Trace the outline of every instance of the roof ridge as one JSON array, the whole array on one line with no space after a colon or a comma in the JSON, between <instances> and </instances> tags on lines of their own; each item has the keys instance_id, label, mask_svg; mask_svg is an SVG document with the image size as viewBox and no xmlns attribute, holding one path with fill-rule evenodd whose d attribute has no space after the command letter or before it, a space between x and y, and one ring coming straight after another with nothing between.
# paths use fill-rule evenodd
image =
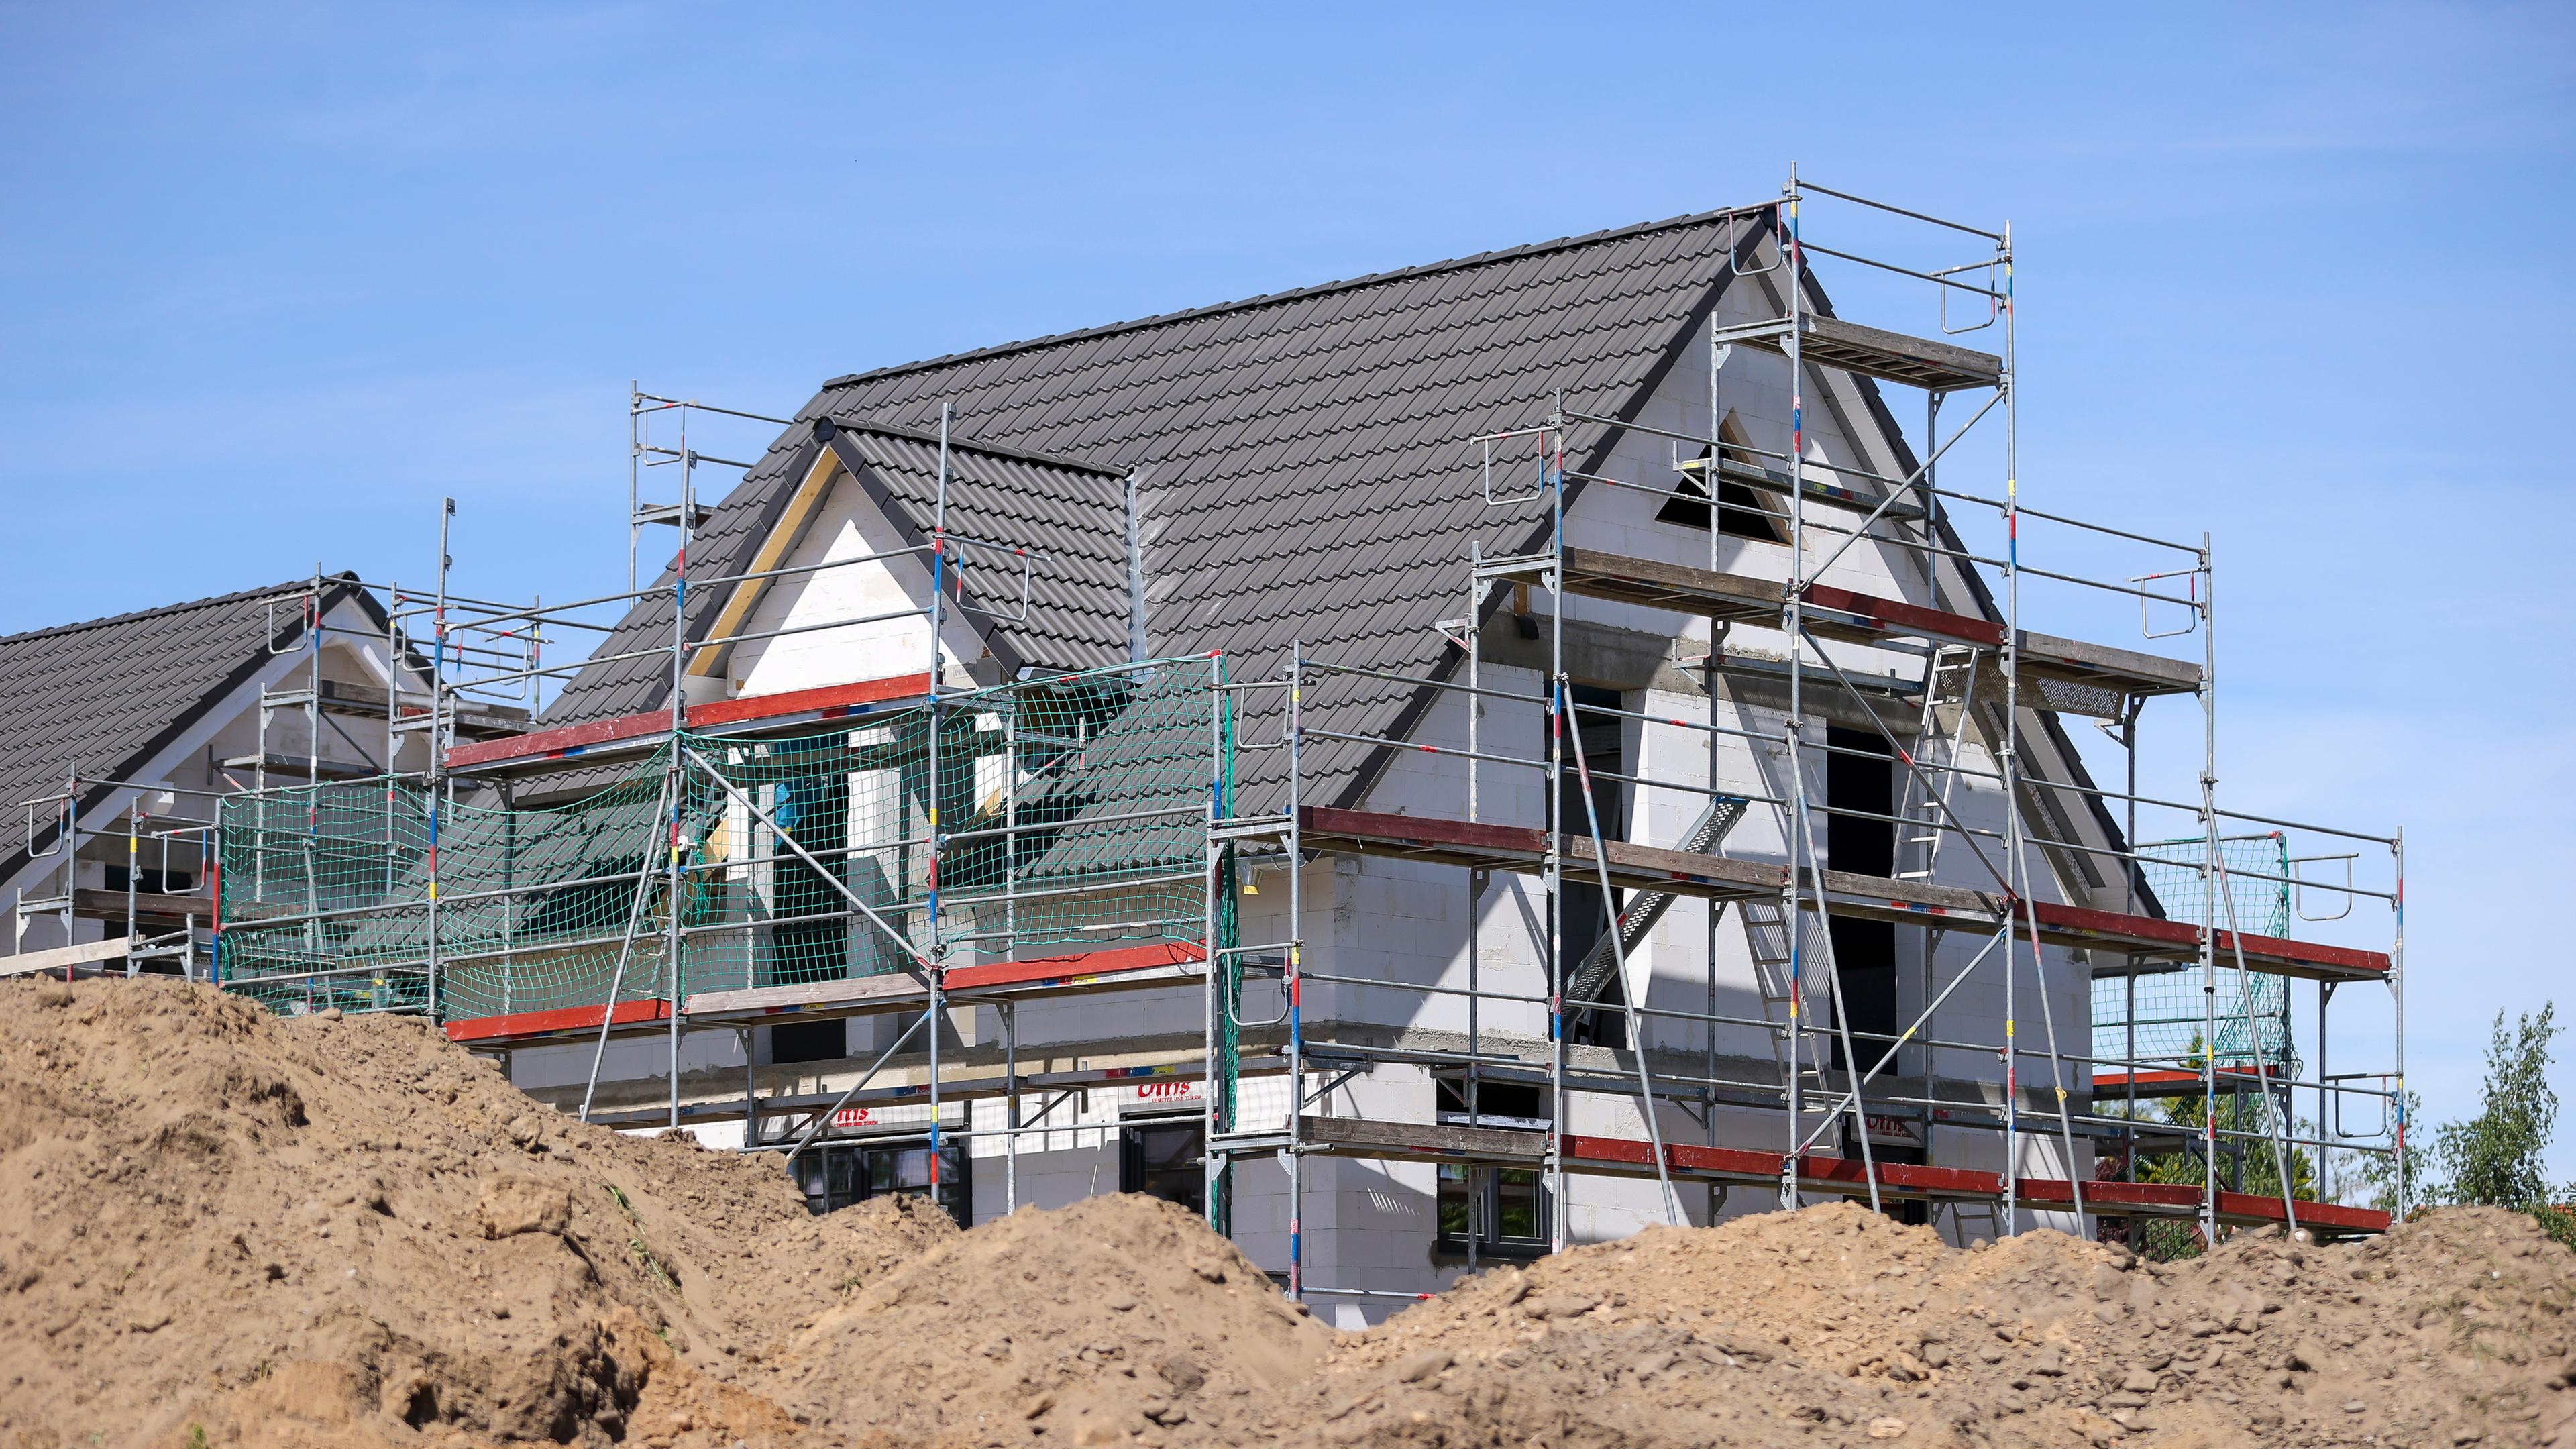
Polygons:
<instances>
[{"instance_id":1,"label":"roof ridge","mask_svg":"<svg viewBox=\"0 0 2576 1449\"><path fill-rule=\"evenodd\" d=\"M0 646L164 616L185 611L261 599L308 587L312 581L309 576L281 583L85 620L77 621L0 636ZM326 583L346 582L354 577L351 573L323 575Z\"/></svg>"},{"instance_id":2,"label":"roof ridge","mask_svg":"<svg viewBox=\"0 0 2576 1449\"><path fill-rule=\"evenodd\" d=\"M1728 207L1464 256L1223 302L947 354L828 378L821 386L826 391L913 372L934 370L1009 354L1072 343L1393 282L1618 241L1652 233L1705 224L1725 216L1759 211L1771 203L1753 207Z\"/></svg>"},{"instance_id":3,"label":"roof ridge","mask_svg":"<svg viewBox=\"0 0 2576 1449\"><path fill-rule=\"evenodd\" d=\"M1092 474L1108 480L1124 480L1125 471L1063 455L977 441L952 430L946 441L951 449L969 451L990 456ZM827 411L823 419L842 431L875 432L927 445L937 445L941 440L935 431L864 418L843 418Z\"/></svg>"}]
</instances>

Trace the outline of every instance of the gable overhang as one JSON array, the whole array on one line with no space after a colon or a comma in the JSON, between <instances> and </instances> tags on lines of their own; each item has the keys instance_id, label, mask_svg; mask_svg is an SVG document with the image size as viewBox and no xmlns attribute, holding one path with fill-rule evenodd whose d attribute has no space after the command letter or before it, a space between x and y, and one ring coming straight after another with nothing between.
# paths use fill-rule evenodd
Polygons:
<instances>
[{"instance_id":1,"label":"gable overhang","mask_svg":"<svg viewBox=\"0 0 2576 1449\"><path fill-rule=\"evenodd\" d=\"M928 549L936 543L930 532L912 524L873 464L861 453L850 431L827 417L816 422L816 433L904 547ZM988 622L961 605L957 609L942 611L944 622L962 626L994 664L999 680L1015 678L1028 661ZM934 580L927 576L918 582L932 585ZM934 646L945 646L945 639L934 640Z\"/></svg>"},{"instance_id":2,"label":"gable overhang","mask_svg":"<svg viewBox=\"0 0 2576 1449\"><path fill-rule=\"evenodd\" d=\"M826 416L809 423L786 474L798 480L793 487L781 489L769 505L756 549L736 571L755 576L733 583L686 672L694 677L719 678L729 664L734 644L773 587L784 584L789 576L779 573L823 509L836 482L847 477L904 548L926 550L932 542L928 532L913 524L881 476L853 439L855 429ZM1026 663L1008 639L962 604L942 622L963 628L1002 679L1014 677ZM926 598L927 567L922 578L912 581Z\"/></svg>"}]
</instances>

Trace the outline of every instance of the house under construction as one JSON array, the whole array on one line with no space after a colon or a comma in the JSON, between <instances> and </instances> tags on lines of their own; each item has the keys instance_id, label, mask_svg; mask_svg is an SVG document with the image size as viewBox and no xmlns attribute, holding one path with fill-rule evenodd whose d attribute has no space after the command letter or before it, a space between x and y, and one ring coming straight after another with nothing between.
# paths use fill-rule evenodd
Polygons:
<instances>
[{"instance_id":1,"label":"house under construction","mask_svg":"<svg viewBox=\"0 0 2576 1449\"><path fill-rule=\"evenodd\" d=\"M2047 481L2016 478L2011 240L1795 180L1756 204L832 379L754 459L710 458L687 435L725 410L637 395L629 535L675 534L673 566L620 595L542 607L427 590L370 605L419 700L388 684L385 774L272 785L221 800L214 976L279 1008L423 1010L565 1112L781 1157L819 1209L894 1190L930 1192L965 1221L1123 1188L1189 1201L1297 1291L1359 1322L1485 1261L1835 1194L1933 1223L1954 1240L2152 1220L2375 1232L2385 1213L2236 1191L2290 1155L2388 1151L2403 1131L2399 837L2229 812L2218 796L2212 551L2143 517L2084 524ZM2346 984L2386 988L2395 1035L2328 1073L2329 1003ZM2025 606L2088 599L2139 611L2130 638L2060 638ZM2140 730L2185 732L2204 768L2178 789L2136 783ZM1817 279L1839 266L1920 307L1847 321ZM1860 255L1843 222L1943 256L1925 264ZM2200 1182L2135 1182L2144 1153L2197 1154ZM2127 778L2096 779L2074 737L2099 725ZM2202 1104L2188 1130L2140 1105L2175 1098ZM2290 1010L2300 992L2316 1009L2307 1061Z\"/></svg>"}]
</instances>

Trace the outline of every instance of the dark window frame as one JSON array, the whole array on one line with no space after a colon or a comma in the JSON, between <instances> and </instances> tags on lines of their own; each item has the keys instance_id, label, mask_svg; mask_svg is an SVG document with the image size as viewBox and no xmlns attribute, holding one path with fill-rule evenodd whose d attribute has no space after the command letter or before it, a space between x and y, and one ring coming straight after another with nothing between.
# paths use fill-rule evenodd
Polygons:
<instances>
[{"instance_id":1,"label":"dark window frame","mask_svg":"<svg viewBox=\"0 0 2576 1449\"><path fill-rule=\"evenodd\" d=\"M1478 1229L1473 1253L1479 1258L1506 1261L1533 1261L1551 1254L1553 1203L1545 1168L1509 1168L1488 1164L1442 1163L1436 1165L1434 1254L1443 1257L1466 1257L1470 1252L1466 1228L1472 1222ZM1501 1225L1517 1214L1506 1198L1526 1203L1525 1232L1505 1233ZM1480 1214L1471 1205L1475 1195L1484 1198Z\"/></svg>"},{"instance_id":2,"label":"dark window frame","mask_svg":"<svg viewBox=\"0 0 2576 1449\"><path fill-rule=\"evenodd\" d=\"M1442 1258L1464 1258L1470 1254L1465 1228L1472 1216L1483 1227L1473 1247L1476 1258L1500 1261L1535 1261L1552 1251L1552 1198L1544 1169L1475 1164L1482 1174L1471 1176L1468 1164L1445 1163L1436 1165L1433 1252ZM1546 1130L1552 1118L1548 1087L1538 1084L1479 1081L1474 1124L1521 1130ZM1435 1079L1435 1118L1444 1125L1469 1125L1463 1076L1443 1076ZM1504 1233L1500 1228L1509 1215L1504 1199L1507 1190L1516 1195L1527 1189L1527 1233ZM1482 1214L1472 1214L1470 1182L1484 1199Z\"/></svg>"},{"instance_id":3,"label":"dark window frame","mask_svg":"<svg viewBox=\"0 0 2576 1449\"><path fill-rule=\"evenodd\" d=\"M1179 1204L1196 1215L1205 1215L1205 1118L1202 1113L1144 1113L1123 1118L1119 1125L1119 1180L1121 1192L1146 1194ZM1179 1137L1190 1142L1190 1150L1177 1159L1157 1163L1147 1161L1147 1137ZM1169 1189L1174 1183L1185 1184L1177 1197Z\"/></svg>"},{"instance_id":4,"label":"dark window frame","mask_svg":"<svg viewBox=\"0 0 2576 1449\"><path fill-rule=\"evenodd\" d=\"M818 1142L797 1159L794 1181L805 1197L809 1213L818 1215L852 1206L873 1197L894 1194L928 1196L929 1145L911 1133L878 1146L865 1137ZM942 1143L939 1155L942 1163L937 1204L962 1228L973 1226L972 1159L967 1138L949 1137ZM902 1181L909 1175L923 1178L917 1183Z\"/></svg>"}]
</instances>

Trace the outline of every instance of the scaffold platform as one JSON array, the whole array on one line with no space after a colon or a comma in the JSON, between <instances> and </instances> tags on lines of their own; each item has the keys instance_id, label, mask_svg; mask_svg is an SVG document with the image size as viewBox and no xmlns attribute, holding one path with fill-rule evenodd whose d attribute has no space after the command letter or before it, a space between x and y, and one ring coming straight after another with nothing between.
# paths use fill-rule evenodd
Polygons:
<instances>
[{"instance_id":1,"label":"scaffold platform","mask_svg":"<svg viewBox=\"0 0 2576 1449\"><path fill-rule=\"evenodd\" d=\"M1534 1130L1307 1116L1299 1118L1299 1136L1307 1152L1364 1159L1479 1163L1532 1170L1548 1163L1549 1132ZM2220 1191L2215 1214L2219 1222L2244 1226L2280 1225L2294 1215L2301 1226L2334 1232L2375 1233L2387 1230L2391 1215L2371 1209L2300 1200L2286 1207L2280 1198ZM1665 1173L1674 1180L1778 1188L1787 1158L1774 1152L1668 1143L1663 1147ZM2006 1188L2001 1174L1970 1169L1881 1162L1875 1168L1882 1199L1979 1202L2001 1202ZM2084 1210L2097 1216L2202 1217L2206 1201L2202 1188L2185 1184L2086 1182L2081 1185ZM1577 1174L1653 1178L1656 1174L1654 1147L1647 1141L1567 1133L1563 1139L1566 1170ZM1870 1177L1860 1160L1809 1153L1799 1161L1797 1181L1802 1191L1865 1198L1870 1194ZM2013 1185L2023 1203L2073 1207L2076 1185L2065 1179L2023 1177Z\"/></svg>"},{"instance_id":2,"label":"scaffold platform","mask_svg":"<svg viewBox=\"0 0 2576 1449\"><path fill-rule=\"evenodd\" d=\"M1804 311L1794 317L1782 317L1718 328L1712 338L1713 346L1743 345L1783 353L1794 334L1804 363L1932 390L1952 392L1999 386L2004 377L2004 360L1994 354L1850 322L1837 317Z\"/></svg>"},{"instance_id":3,"label":"scaffold platform","mask_svg":"<svg viewBox=\"0 0 2576 1449\"><path fill-rule=\"evenodd\" d=\"M1200 980L1204 954L1194 943L1172 942L953 968L943 973L943 998L951 1006L1027 1000L1073 993L1140 989ZM683 998L682 1017L690 1029L776 1026L787 1020L832 1020L923 1009L930 988L916 975L895 971L865 976L690 994ZM593 1005L556 1010L454 1019L444 1028L451 1041L484 1049L538 1045L560 1039L597 1037L603 1024L604 1007ZM607 1025L611 1038L666 1030L670 1015L666 1001L653 998L621 1002Z\"/></svg>"},{"instance_id":4,"label":"scaffold platform","mask_svg":"<svg viewBox=\"0 0 2576 1449\"><path fill-rule=\"evenodd\" d=\"M2026 676L2139 698L2194 693L2202 686L2201 666L2143 652L2023 630L2011 635L2002 622L1874 596L1816 582L1800 589L1804 627L1818 637L1865 645L1906 638L2000 652L2008 636L2017 639L2017 669ZM1566 593L1730 622L1777 627L1789 597L1788 586L1778 581L1570 546L1563 550L1563 586ZM1487 577L1537 584L1554 565L1548 555L1490 561L1481 570Z\"/></svg>"},{"instance_id":5,"label":"scaffold platform","mask_svg":"<svg viewBox=\"0 0 2576 1449\"><path fill-rule=\"evenodd\" d=\"M2041 942L2162 959L2197 957L2204 931L2188 923L2039 901L2016 903L1998 893L1827 870L1820 873L1826 910L1831 914L1975 934L1994 934L2010 919L2017 937L2026 939L2034 916ZM1303 841L1319 848L1523 873L1540 871L1548 853L1547 833L1539 828L1307 806L1299 814ZM1661 891L1719 900L1776 899L1789 888L1788 866L1612 841L1604 842L1602 858L1612 888ZM2222 930L2216 933L2219 958L2232 967L2240 949L2247 969L2303 979L2340 982L2384 979L2391 966L2385 953ZM1588 875L1594 870L1594 847L1587 836L1564 836L1558 841L1562 858ZM1813 898L1802 892L1801 904L1815 910Z\"/></svg>"}]
</instances>

